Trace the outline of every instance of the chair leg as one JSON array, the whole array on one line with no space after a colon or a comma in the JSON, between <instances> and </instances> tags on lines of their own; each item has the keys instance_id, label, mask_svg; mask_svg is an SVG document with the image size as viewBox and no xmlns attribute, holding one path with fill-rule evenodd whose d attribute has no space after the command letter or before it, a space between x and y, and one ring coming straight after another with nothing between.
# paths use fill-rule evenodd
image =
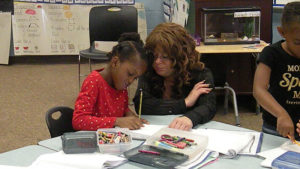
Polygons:
<instances>
[{"instance_id":1,"label":"chair leg","mask_svg":"<svg viewBox=\"0 0 300 169\"><path fill-rule=\"evenodd\" d=\"M90 72L92 72L91 61L90 57L89 59L89 66Z\"/></svg>"},{"instance_id":2,"label":"chair leg","mask_svg":"<svg viewBox=\"0 0 300 169\"><path fill-rule=\"evenodd\" d=\"M228 104L229 90L228 91L225 87L224 90L225 88L224 99L224 114L227 114L228 112Z\"/></svg>"},{"instance_id":3,"label":"chair leg","mask_svg":"<svg viewBox=\"0 0 300 169\"><path fill-rule=\"evenodd\" d=\"M79 90L80 92L81 80L81 76L80 71L81 73L80 67L80 63L81 57L79 53L78 60L78 80Z\"/></svg>"},{"instance_id":4,"label":"chair leg","mask_svg":"<svg viewBox=\"0 0 300 169\"><path fill-rule=\"evenodd\" d=\"M260 114L260 106L258 102L256 102L256 115Z\"/></svg>"},{"instance_id":5,"label":"chair leg","mask_svg":"<svg viewBox=\"0 0 300 169\"><path fill-rule=\"evenodd\" d=\"M237 103L236 94L234 90L229 86L224 86L224 88L230 91L232 95L233 101L232 99L234 109L236 124L238 126L240 126L239 116L238 112Z\"/></svg>"}]
</instances>

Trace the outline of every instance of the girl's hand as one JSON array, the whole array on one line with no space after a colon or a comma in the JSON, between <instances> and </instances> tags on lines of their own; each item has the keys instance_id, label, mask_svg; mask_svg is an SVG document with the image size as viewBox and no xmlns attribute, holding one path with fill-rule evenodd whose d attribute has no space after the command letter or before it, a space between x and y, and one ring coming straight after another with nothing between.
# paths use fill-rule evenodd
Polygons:
<instances>
[{"instance_id":1,"label":"girl's hand","mask_svg":"<svg viewBox=\"0 0 300 169\"><path fill-rule=\"evenodd\" d=\"M298 133L300 137L300 119L297 124L297 128L296 130Z\"/></svg>"},{"instance_id":2,"label":"girl's hand","mask_svg":"<svg viewBox=\"0 0 300 169\"><path fill-rule=\"evenodd\" d=\"M125 117L128 117L133 116L138 118L139 117L137 113L133 111L129 110L131 111L126 112ZM141 120L143 124L148 124L150 123L146 120L142 118L139 120Z\"/></svg>"},{"instance_id":3,"label":"girl's hand","mask_svg":"<svg viewBox=\"0 0 300 169\"><path fill-rule=\"evenodd\" d=\"M186 108L187 107L192 107L195 103L198 98L201 94L205 94L209 93L212 89L213 88L209 88L209 84L204 84L205 80L204 80L200 82L199 82L193 87L192 92L191 90L189 94L185 99Z\"/></svg>"},{"instance_id":4,"label":"girl's hand","mask_svg":"<svg viewBox=\"0 0 300 169\"><path fill-rule=\"evenodd\" d=\"M288 114L284 114L277 117L277 129L278 133L284 137L287 137L287 135L290 135L291 139L294 140L294 126L293 122Z\"/></svg>"},{"instance_id":5,"label":"girl's hand","mask_svg":"<svg viewBox=\"0 0 300 169\"><path fill-rule=\"evenodd\" d=\"M183 117L178 117L176 118L169 124L169 128L172 128L182 130L186 130L186 131L190 130L193 126L192 122L188 117L182 116Z\"/></svg>"},{"instance_id":6,"label":"girl's hand","mask_svg":"<svg viewBox=\"0 0 300 169\"><path fill-rule=\"evenodd\" d=\"M134 116L138 117L137 113L129 109L129 111L125 113L126 118L127 117L130 116Z\"/></svg>"},{"instance_id":7,"label":"girl's hand","mask_svg":"<svg viewBox=\"0 0 300 169\"><path fill-rule=\"evenodd\" d=\"M148 124L150 123L146 120L142 119L140 119L136 116L130 116L126 117L122 117L116 118L115 125L116 126L123 128L130 128L128 129L132 130L138 129L144 126L143 124Z\"/></svg>"}]
</instances>

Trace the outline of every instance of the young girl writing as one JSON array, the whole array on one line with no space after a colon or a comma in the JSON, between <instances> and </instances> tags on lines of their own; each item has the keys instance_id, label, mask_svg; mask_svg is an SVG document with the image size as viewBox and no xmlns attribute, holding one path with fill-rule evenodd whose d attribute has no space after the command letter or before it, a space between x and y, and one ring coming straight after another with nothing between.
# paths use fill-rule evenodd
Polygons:
<instances>
[{"instance_id":1,"label":"young girl writing","mask_svg":"<svg viewBox=\"0 0 300 169\"><path fill-rule=\"evenodd\" d=\"M143 126L143 123L147 123L147 121L138 118L128 107L128 98L127 87L138 77L145 72L147 63L144 49L143 48L143 43L140 39L139 35L135 33L128 33L121 36L117 45L113 47L112 51L107 55L111 58L106 68L92 71L84 81L82 85L81 90L75 103L75 110L74 110L72 123L75 130L96 130L99 128L111 128L116 126L124 128L137 129Z\"/></svg>"},{"instance_id":2,"label":"young girl writing","mask_svg":"<svg viewBox=\"0 0 300 169\"><path fill-rule=\"evenodd\" d=\"M262 128L263 132L275 135L280 135L284 137L290 136L293 140L294 138L296 124L300 118L300 39L300 2L292 2L287 4L284 8L280 27L278 27L278 31L285 40L282 40L265 48L262 52L259 58L259 63L255 73L253 91L254 96L259 103L263 108L263 126Z\"/></svg>"}]
</instances>

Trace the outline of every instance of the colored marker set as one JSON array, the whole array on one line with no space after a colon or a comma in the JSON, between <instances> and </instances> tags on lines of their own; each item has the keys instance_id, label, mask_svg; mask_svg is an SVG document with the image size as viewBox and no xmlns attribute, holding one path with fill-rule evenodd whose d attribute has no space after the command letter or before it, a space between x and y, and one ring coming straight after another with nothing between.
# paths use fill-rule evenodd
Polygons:
<instances>
[{"instance_id":1,"label":"colored marker set","mask_svg":"<svg viewBox=\"0 0 300 169\"><path fill-rule=\"evenodd\" d=\"M155 145L159 146L161 145L162 147L162 144L165 148L169 147L167 146L175 148L183 149L187 147L189 147L193 145L195 145L197 144L193 141L195 140L184 138L186 137L172 136L171 136L167 134L163 134L162 136L161 134L160 140L156 142L155 141Z\"/></svg>"},{"instance_id":2,"label":"colored marker set","mask_svg":"<svg viewBox=\"0 0 300 169\"><path fill-rule=\"evenodd\" d=\"M97 144L101 153L116 154L120 154L130 149L131 147L132 142L132 138L129 132L129 129L121 128L105 128L101 129L98 129L97 132Z\"/></svg>"}]
</instances>

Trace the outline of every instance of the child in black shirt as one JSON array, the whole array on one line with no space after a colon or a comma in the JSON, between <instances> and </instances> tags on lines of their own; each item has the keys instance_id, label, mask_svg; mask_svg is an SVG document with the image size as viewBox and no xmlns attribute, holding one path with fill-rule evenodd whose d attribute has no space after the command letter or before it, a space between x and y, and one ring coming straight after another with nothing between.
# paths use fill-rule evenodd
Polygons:
<instances>
[{"instance_id":1,"label":"child in black shirt","mask_svg":"<svg viewBox=\"0 0 300 169\"><path fill-rule=\"evenodd\" d=\"M299 135L295 132L296 125L300 118L300 2L292 2L287 4L284 8L281 22L281 26L277 28L280 35L286 40L282 40L263 49L258 61L259 63L255 73L253 89L253 94L256 99L263 108L263 126L262 128L263 132L275 135L279 135L285 137L289 136L293 139ZM300 128L296 131L300 132Z\"/></svg>"}]
</instances>

